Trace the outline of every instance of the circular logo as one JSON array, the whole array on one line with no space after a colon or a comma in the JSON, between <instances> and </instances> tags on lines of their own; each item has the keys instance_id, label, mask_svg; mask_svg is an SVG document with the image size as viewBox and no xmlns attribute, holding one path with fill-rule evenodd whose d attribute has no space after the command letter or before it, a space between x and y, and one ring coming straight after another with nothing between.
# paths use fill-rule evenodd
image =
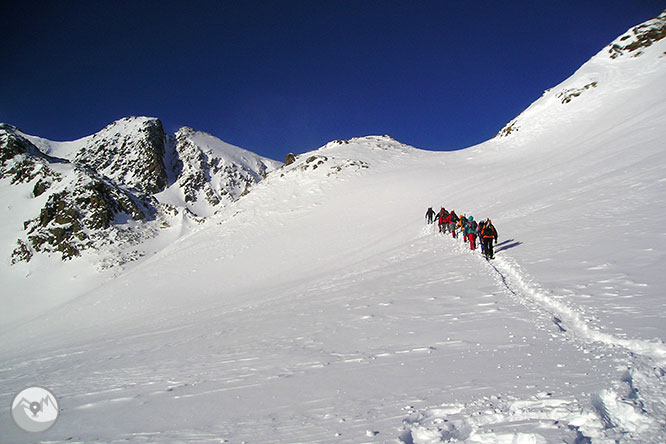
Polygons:
<instances>
[{"instance_id":1,"label":"circular logo","mask_svg":"<svg viewBox=\"0 0 666 444\"><path fill-rule=\"evenodd\" d=\"M59 413L59 408L55 396L50 391L40 387L30 387L25 389L16 395L13 401L11 410L13 419L16 425L23 430L29 432L42 432L50 428L57 420Z\"/></svg>"}]
</instances>

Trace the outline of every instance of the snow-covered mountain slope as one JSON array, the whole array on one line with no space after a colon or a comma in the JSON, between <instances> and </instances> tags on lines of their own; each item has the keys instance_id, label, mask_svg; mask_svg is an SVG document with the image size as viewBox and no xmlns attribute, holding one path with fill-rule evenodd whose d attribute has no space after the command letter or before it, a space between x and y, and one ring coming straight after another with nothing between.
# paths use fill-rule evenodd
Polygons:
<instances>
[{"instance_id":1,"label":"snow-covered mountain slope","mask_svg":"<svg viewBox=\"0 0 666 444\"><path fill-rule=\"evenodd\" d=\"M0 191L3 196L3 228L0 232L2 261L12 267L0 267L0 275L10 295L4 301L9 308L0 315L3 323L29 316L39 307L48 308L76 295L68 291L59 293L60 283L76 280L78 290L99 286L99 270L113 268L152 253L205 221L206 217L235 200L281 164L227 144L209 135L184 128L172 136L164 133L161 122L156 118L132 117L114 122L96 134L71 142L55 142L25 134L10 125L0 125ZM57 262L75 259L71 265L63 267ZM24 303L25 299L33 301L33 307Z\"/></svg>"},{"instance_id":2,"label":"snow-covered mountain slope","mask_svg":"<svg viewBox=\"0 0 666 444\"><path fill-rule=\"evenodd\" d=\"M663 38L641 48L642 55L610 58L606 49L516 118L512 132L469 149L445 153L422 151L381 135L333 142L271 173L248 193L209 218L206 224L130 266L121 275L28 323L7 328L0 336L0 404L8 406L12 395L28 385L47 385L59 398L62 410L58 423L39 438L53 442L194 442L467 443L590 442L660 443L666 441L666 319L663 266L666 236L660 222L666 215L666 147L666 47ZM427 206L443 206L479 219L491 217L500 233L496 259L489 263L460 240L439 234L422 219ZM1 442L33 442L33 437L18 431L5 411L0 417ZM556 93L576 86L584 91L563 103ZM593 79L598 85L583 89Z\"/></svg>"},{"instance_id":3,"label":"snow-covered mountain slope","mask_svg":"<svg viewBox=\"0 0 666 444\"><path fill-rule=\"evenodd\" d=\"M633 100L642 107L648 107L659 95L651 96L650 92L662 90L664 86L654 72L660 70L664 62L663 38L666 37L666 14L662 13L659 17L632 28L604 48L573 75L562 83L545 91L542 97L529 107L515 119L508 123L496 136L500 139L522 132L521 137L512 137L512 144L526 144L556 128L565 124L584 123L593 124L597 119L596 113L602 108L616 107L614 118L620 123L627 124L626 119L641 119L634 109L625 109L625 104L622 100L625 92L645 95L644 100Z\"/></svg>"}]
</instances>

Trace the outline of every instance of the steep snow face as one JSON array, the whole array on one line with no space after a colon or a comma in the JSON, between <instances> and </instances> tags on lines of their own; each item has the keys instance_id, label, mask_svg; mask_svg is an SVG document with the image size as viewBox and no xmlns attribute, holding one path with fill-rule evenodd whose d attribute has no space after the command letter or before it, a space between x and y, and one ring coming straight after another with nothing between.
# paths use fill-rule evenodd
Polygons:
<instances>
[{"instance_id":1,"label":"steep snow face","mask_svg":"<svg viewBox=\"0 0 666 444\"><path fill-rule=\"evenodd\" d=\"M195 131L190 128L181 128L169 142L172 153L169 169L172 178L170 187L156 197L162 202L186 208L199 217L206 217L211 215L223 205L228 204L248 192L250 188L264 178L268 173L281 165L279 162L273 161L226 143L207 133Z\"/></svg>"},{"instance_id":2,"label":"steep snow face","mask_svg":"<svg viewBox=\"0 0 666 444\"><path fill-rule=\"evenodd\" d=\"M134 264L90 293L69 286L79 297L23 325L6 327L0 336L0 404L9 405L11 394L36 381L52 389L65 407L56 426L40 437L51 442L310 442L361 443L522 442L661 443L666 441L666 302L663 297L666 235L659 222L666 216L666 155L666 70L662 39L642 49L641 56L596 57L518 117L517 131L465 150L447 153L424 152L380 135L333 142L270 173L247 194L221 209L202 226ZM493 220L500 234L495 261L488 262L461 240L440 234L422 218L428 205ZM0 427L12 443L32 442L1 415ZM583 90L563 101L556 93L576 87Z\"/></svg>"}]
</instances>

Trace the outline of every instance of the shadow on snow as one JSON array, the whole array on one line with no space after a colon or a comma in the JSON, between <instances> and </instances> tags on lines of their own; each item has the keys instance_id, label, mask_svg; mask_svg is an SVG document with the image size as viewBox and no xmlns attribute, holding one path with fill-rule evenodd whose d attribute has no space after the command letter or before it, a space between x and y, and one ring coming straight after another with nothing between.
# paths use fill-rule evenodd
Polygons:
<instances>
[{"instance_id":1,"label":"shadow on snow","mask_svg":"<svg viewBox=\"0 0 666 444\"><path fill-rule=\"evenodd\" d=\"M497 244L495 247L495 252L498 252L510 249L518 246L522 244L522 242L518 241L513 240L515 239L509 239Z\"/></svg>"}]
</instances>

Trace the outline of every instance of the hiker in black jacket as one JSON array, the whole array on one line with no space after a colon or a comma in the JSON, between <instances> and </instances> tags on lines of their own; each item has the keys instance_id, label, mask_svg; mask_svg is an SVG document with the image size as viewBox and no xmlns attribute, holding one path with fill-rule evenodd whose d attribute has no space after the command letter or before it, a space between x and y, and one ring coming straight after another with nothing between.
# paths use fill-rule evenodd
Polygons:
<instances>
[{"instance_id":1,"label":"hiker in black jacket","mask_svg":"<svg viewBox=\"0 0 666 444\"><path fill-rule=\"evenodd\" d=\"M427 224L432 224L434 219L435 214L436 214L432 208L433 207L429 207L425 215L426 220Z\"/></svg>"},{"instance_id":2,"label":"hiker in black jacket","mask_svg":"<svg viewBox=\"0 0 666 444\"><path fill-rule=\"evenodd\" d=\"M485 223L482 230L481 235L483 244L483 248L486 259L494 259L493 245L497 242L498 235L497 231L489 218Z\"/></svg>"}]
</instances>

